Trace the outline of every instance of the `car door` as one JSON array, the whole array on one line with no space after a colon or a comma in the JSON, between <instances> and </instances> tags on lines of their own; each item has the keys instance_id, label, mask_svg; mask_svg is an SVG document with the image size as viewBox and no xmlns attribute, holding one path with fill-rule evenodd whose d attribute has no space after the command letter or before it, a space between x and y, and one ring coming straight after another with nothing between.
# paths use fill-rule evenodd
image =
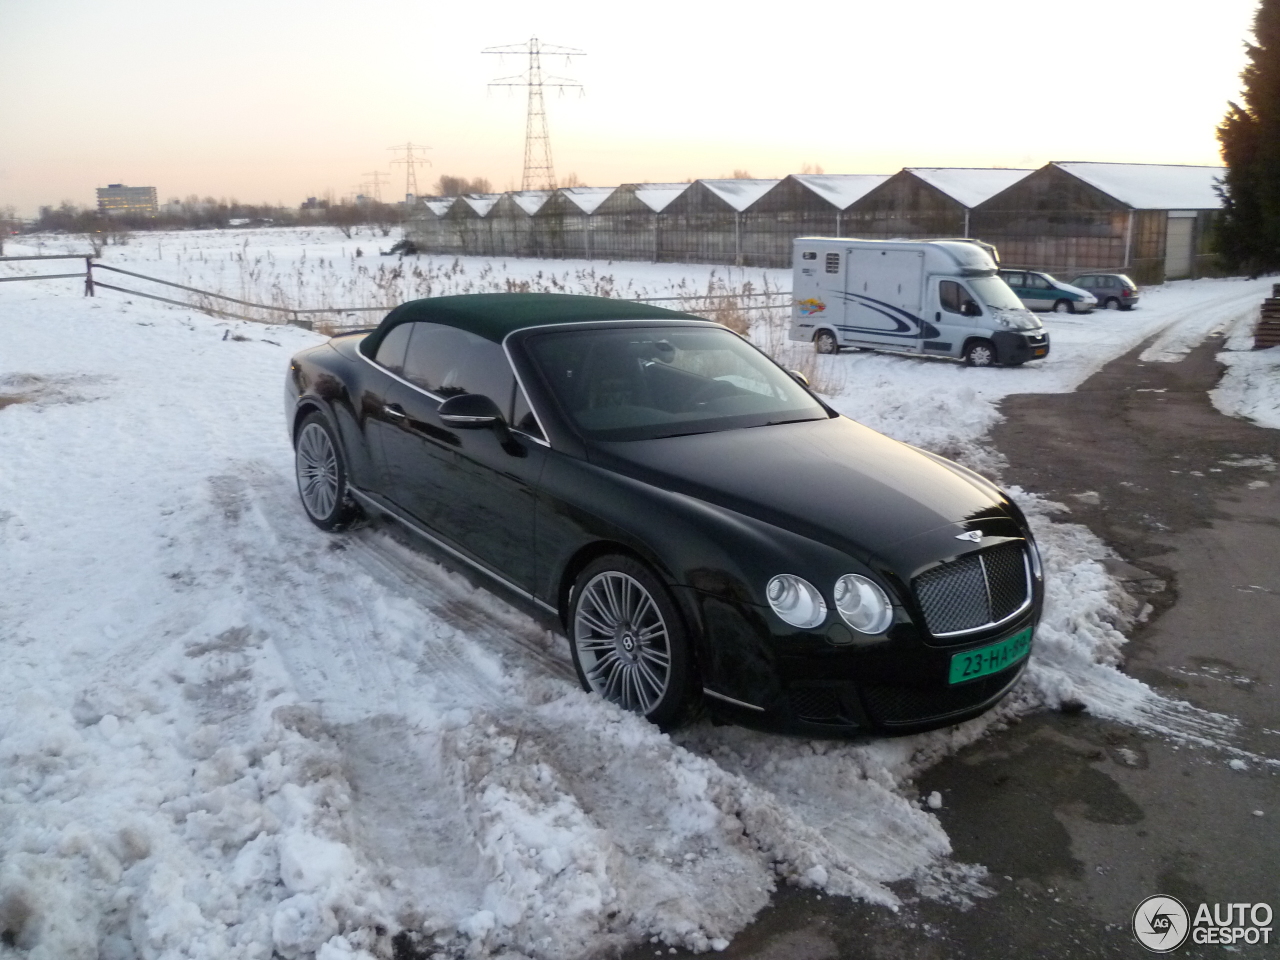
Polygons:
<instances>
[{"instance_id":1,"label":"car door","mask_svg":"<svg viewBox=\"0 0 1280 960\"><path fill-rule=\"evenodd\" d=\"M1034 309L1048 309L1052 307L1060 294L1047 278L1037 273L1027 272L1025 288L1028 295L1023 299L1028 307Z\"/></svg>"},{"instance_id":2,"label":"car door","mask_svg":"<svg viewBox=\"0 0 1280 960\"><path fill-rule=\"evenodd\" d=\"M846 253L847 262L845 280L846 324L842 329L844 342L873 344L896 350L920 351L923 337L921 320L924 252L917 250L890 250L849 248Z\"/></svg>"},{"instance_id":3,"label":"car door","mask_svg":"<svg viewBox=\"0 0 1280 960\"><path fill-rule=\"evenodd\" d=\"M547 447L531 435L528 422L525 433L510 434L488 427L461 430L443 425L438 409L446 397L470 393L490 396L510 423L517 385L502 346L464 330L440 324L416 323L406 351L402 381L388 392L387 403L394 428L384 431L382 447L388 498L445 543L526 591L534 584L533 536L534 506L537 486Z\"/></svg>"},{"instance_id":4,"label":"car door","mask_svg":"<svg viewBox=\"0 0 1280 960\"><path fill-rule=\"evenodd\" d=\"M959 281L943 278L934 278L936 308L932 317L936 338L923 343L925 352L956 356L962 348L967 336L977 331L974 317L965 315L965 304L972 304L971 310L980 309L967 289Z\"/></svg>"}]
</instances>

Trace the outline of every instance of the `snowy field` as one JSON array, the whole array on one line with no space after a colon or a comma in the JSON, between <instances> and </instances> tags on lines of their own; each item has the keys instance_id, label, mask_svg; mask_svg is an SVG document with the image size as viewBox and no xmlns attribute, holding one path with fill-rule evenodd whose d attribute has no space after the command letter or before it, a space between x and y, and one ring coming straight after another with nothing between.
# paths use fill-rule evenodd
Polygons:
<instances>
[{"instance_id":1,"label":"snowy field","mask_svg":"<svg viewBox=\"0 0 1280 960\"><path fill-rule=\"evenodd\" d=\"M1018 691L996 711L958 727L908 738L847 743L795 740L702 723L670 737L576 688L564 639L430 559L382 524L334 537L314 529L298 507L280 392L289 355L324 338L297 328L230 321L106 291L86 300L74 280L0 285L0 645L7 666L0 679L0 929L30 958L389 958L391 937L405 931L423 951L444 957L591 958L637 942L721 950L784 881L895 908L903 895L960 901L985 895L983 865L953 862L948 837L912 783L921 770L1016 716L1078 697L1095 714L1230 753L1232 721L1165 700L1116 669L1137 606L1103 570L1106 547L1052 504L1017 490L1045 550L1049 595L1031 664ZM650 296L723 288L790 288L787 272L663 264L375 257L393 238L284 230L146 235L104 252L107 263L229 294L294 307L392 302L409 296L513 288ZM981 443L1007 393L1069 391L1103 364L1151 337L1148 359L1174 360L1213 330L1243 331L1271 281L1180 282L1145 291L1138 311L1046 319L1054 345L1049 360L1010 371L864 353L807 359L837 407L879 430L994 472L999 462ZM1223 410L1280 427L1275 351L1236 354L1215 400ZM802 358L762 321L752 335L788 362ZM44 238L43 253L82 249L66 238ZM1275 464L1251 467L1270 481Z\"/></svg>"}]
</instances>

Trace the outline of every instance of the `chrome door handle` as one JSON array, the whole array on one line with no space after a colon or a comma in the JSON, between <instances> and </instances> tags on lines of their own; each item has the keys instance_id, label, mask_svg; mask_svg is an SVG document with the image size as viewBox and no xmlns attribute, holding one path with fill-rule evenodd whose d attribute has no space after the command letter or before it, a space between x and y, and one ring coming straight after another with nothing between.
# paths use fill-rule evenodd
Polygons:
<instances>
[{"instance_id":1,"label":"chrome door handle","mask_svg":"<svg viewBox=\"0 0 1280 960\"><path fill-rule=\"evenodd\" d=\"M384 404L382 408L384 413L391 419L399 421L406 419L407 415L398 405L388 405Z\"/></svg>"}]
</instances>

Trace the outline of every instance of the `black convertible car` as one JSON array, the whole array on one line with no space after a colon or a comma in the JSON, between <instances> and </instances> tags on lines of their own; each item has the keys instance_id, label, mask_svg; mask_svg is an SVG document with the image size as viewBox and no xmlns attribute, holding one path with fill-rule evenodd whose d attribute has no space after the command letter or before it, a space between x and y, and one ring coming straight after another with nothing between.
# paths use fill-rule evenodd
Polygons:
<instances>
[{"instance_id":1,"label":"black convertible car","mask_svg":"<svg viewBox=\"0 0 1280 960\"><path fill-rule=\"evenodd\" d=\"M487 294L424 299L395 307L374 331L343 335L297 354L287 374L285 401L303 507L318 527L338 531L363 513L388 516L562 621L582 686L667 727L678 723L697 701L742 724L813 736L911 732L961 721L990 708L1012 687L1026 662L1044 594L1038 554L1021 511L997 487L962 466L892 440L837 413L750 343L716 323L631 301L546 294Z\"/></svg>"}]
</instances>

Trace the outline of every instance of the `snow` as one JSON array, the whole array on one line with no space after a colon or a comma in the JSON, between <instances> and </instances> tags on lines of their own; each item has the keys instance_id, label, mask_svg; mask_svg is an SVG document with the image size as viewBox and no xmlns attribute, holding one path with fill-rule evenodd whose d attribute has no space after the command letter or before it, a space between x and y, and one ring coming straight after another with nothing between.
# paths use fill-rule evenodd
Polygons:
<instances>
[{"instance_id":1,"label":"snow","mask_svg":"<svg viewBox=\"0 0 1280 960\"><path fill-rule=\"evenodd\" d=\"M742 212L756 202L781 181L777 179L706 179L698 181L707 189L723 200L736 211Z\"/></svg>"},{"instance_id":2,"label":"snow","mask_svg":"<svg viewBox=\"0 0 1280 960\"><path fill-rule=\"evenodd\" d=\"M423 205L425 206L437 217L442 216L446 213L457 199L456 197L422 201Z\"/></svg>"},{"instance_id":3,"label":"snow","mask_svg":"<svg viewBox=\"0 0 1280 960\"><path fill-rule=\"evenodd\" d=\"M999 709L960 726L908 738L840 743L788 739L702 723L671 737L577 689L562 639L377 523L334 537L314 529L298 507L279 393L288 356L324 337L292 327L228 321L107 291L90 300L70 280L0 285L6 340L0 359L0 618L6 669L0 676L0 917L15 945L33 957L387 958L399 930L447 956L602 957L645 940L702 951L724 949L782 881L896 908L903 893L962 902L988 894L981 865L956 863L932 802L913 787L919 772L1017 714L1079 698L1091 712L1196 743L1229 743L1233 722L1162 698L1117 668L1136 604L1103 569L1107 548L1054 504L1015 488L1043 549L1049 595L1025 681ZM704 292L719 285L788 288L785 272L646 263L354 257L381 237L283 229L144 235L104 253L108 262L245 297L352 303L528 284L529 288L651 296ZM1069 390L1109 359L1153 337L1164 360L1216 325L1233 325L1266 291L1259 280L1181 282L1146 291L1138 311L1046 319L1055 341L1049 362L1006 371L871 354L811 357L835 404L882 430L981 467L999 462L980 442L1008 393ZM75 246L75 238L44 238L45 253Z\"/></svg>"},{"instance_id":4,"label":"snow","mask_svg":"<svg viewBox=\"0 0 1280 960\"><path fill-rule=\"evenodd\" d=\"M1249 419L1261 426L1280 430L1280 346L1254 351L1252 333L1259 311L1256 306L1251 313L1241 318L1226 345L1228 349L1218 355L1218 359L1228 367L1225 374L1210 396L1216 408L1225 414Z\"/></svg>"},{"instance_id":5,"label":"snow","mask_svg":"<svg viewBox=\"0 0 1280 960\"><path fill-rule=\"evenodd\" d=\"M840 210L845 210L853 203L890 178L890 175L854 174L850 175L800 174L792 177Z\"/></svg>"},{"instance_id":6,"label":"snow","mask_svg":"<svg viewBox=\"0 0 1280 960\"><path fill-rule=\"evenodd\" d=\"M536 214L552 195L552 190L531 190L514 192L508 194L516 205L528 215Z\"/></svg>"},{"instance_id":7,"label":"snow","mask_svg":"<svg viewBox=\"0 0 1280 960\"><path fill-rule=\"evenodd\" d=\"M504 194L496 193L488 194L467 194L460 197L479 217L485 217Z\"/></svg>"},{"instance_id":8,"label":"snow","mask_svg":"<svg viewBox=\"0 0 1280 960\"><path fill-rule=\"evenodd\" d=\"M903 169L958 201L966 208L972 208L1011 186L1032 173L1030 169L984 168L916 168Z\"/></svg>"},{"instance_id":9,"label":"snow","mask_svg":"<svg viewBox=\"0 0 1280 960\"><path fill-rule=\"evenodd\" d=\"M634 186L634 196L656 213L664 209L693 184L687 183L652 183L638 184Z\"/></svg>"},{"instance_id":10,"label":"snow","mask_svg":"<svg viewBox=\"0 0 1280 960\"><path fill-rule=\"evenodd\" d=\"M592 214L617 188L615 187L562 187L559 192L586 214Z\"/></svg>"},{"instance_id":11,"label":"snow","mask_svg":"<svg viewBox=\"0 0 1280 960\"><path fill-rule=\"evenodd\" d=\"M1214 182L1225 174L1224 167L1090 162L1054 162L1055 166L1093 186L1134 209L1145 210L1215 210L1221 208L1221 199L1214 190Z\"/></svg>"}]
</instances>

